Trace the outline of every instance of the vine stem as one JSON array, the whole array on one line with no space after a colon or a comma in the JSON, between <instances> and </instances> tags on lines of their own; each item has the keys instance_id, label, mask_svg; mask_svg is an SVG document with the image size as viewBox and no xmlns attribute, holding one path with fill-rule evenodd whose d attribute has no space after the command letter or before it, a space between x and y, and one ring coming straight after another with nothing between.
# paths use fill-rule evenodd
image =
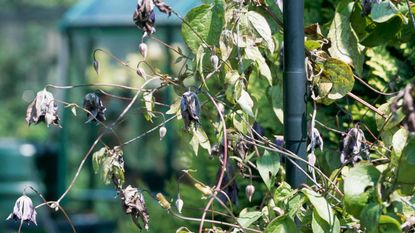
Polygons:
<instances>
[{"instance_id":1,"label":"vine stem","mask_svg":"<svg viewBox=\"0 0 415 233\"><path fill-rule=\"evenodd\" d=\"M346 94L348 95L348 96L360 103L367 107L371 110L379 115L385 119L387 118L383 112L378 110L377 108L367 102L356 95L350 92Z\"/></svg>"},{"instance_id":2,"label":"vine stem","mask_svg":"<svg viewBox=\"0 0 415 233\"><path fill-rule=\"evenodd\" d=\"M46 88L49 87L57 89L69 89L83 87L106 87L115 87L124 89L129 90L133 90L137 91L140 89L123 85L107 83L96 83L92 84L85 84L69 85L63 86L50 84L46 85Z\"/></svg>"},{"instance_id":3,"label":"vine stem","mask_svg":"<svg viewBox=\"0 0 415 233\"><path fill-rule=\"evenodd\" d=\"M86 161L98 143L105 134L106 133L108 129L112 129L125 115L133 105L135 103L145 86L156 78L154 78L146 81L138 90L135 95L130 102L123 111L114 122L99 135L83 158L78 168L76 173L67 189L65 191L56 202L59 204L62 199L67 195L72 188L78 177Z\"/></svg>"},{"instance_id":4,"label":"vine stem","mask_svg":"<svg viewBox=\"0 0 415 233\"><path fill-rule=\"evenodd\" d=\"M227 153L228 149L227 136L227 132L226 123L224 117L220 108L217 104L215 100L209 93L205 93L214 105L218 113L223 125L223 143L224 149L222 166L219 178L214 192L207 204L202 215L199 227L199 233L203 233L203 227L205 220L207 212L212 204L216 195L218 191L220 191L222 183L224 178L224 174L227 166L228 155Z\"/></svg>"},{"instance_id":5,"label":"vine stem","mask_svg":"<svg viewBox=\"0 0 415 233\"><path fill-rule=\"evenodd\" d=\"M185 220L190 221L200 222L203 220L196 218L194 218L183 216L173 211L170 211L170 212L174 217ZM239 228L241 227L238 225L226 222L222 222L222 221L206 219L206 220L203 221L216 224L219 224L232 227ZM245 228L245 227L241 229L247 230L251 232L263 233L262 232L262 231L250 228Z\"/></svg>"}]
</instances>

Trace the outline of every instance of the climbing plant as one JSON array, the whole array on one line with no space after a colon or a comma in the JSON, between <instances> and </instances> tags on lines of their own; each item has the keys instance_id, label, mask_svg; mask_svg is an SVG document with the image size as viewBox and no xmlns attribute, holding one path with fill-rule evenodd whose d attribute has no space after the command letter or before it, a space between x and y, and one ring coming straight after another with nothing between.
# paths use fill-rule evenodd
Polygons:
<instances>
[{"instance_id":1,"label":"climbing plant","mask_svg":"<svg viewBox=\"0 0 415 233\"><path fill-rule=\"evenodd\" d=\"M68 188L57 201L46 201L34 207L27 195L19 198L10 217L21 222L19 229L24 221L36 222L36 209L45 206L62 211L71 223L68 216L60 204L74 186L86 160L92 160L95 170L106 184L113 185L124 210L139 228L152 229L151 214L146 207L146 201L153 198L174 218L185 220L177 232L391 232L413 231L415 222L414 177L412 172L415 168L415 116L414 97L415 33L415 4L409 1L371 0L343 0L335 2L331 22L325 25L313 24L305 28L305 46L308 95L308 157L304 159L284 148L283 130L282 90L283 48L282 1L268 0L214 0L201 5L182 16L160 0L140 0L134 12L133 21L144 33L138 48L143 60L135 65L120 60L107 51L97 49L93 55L93 67L100 76L100 60L96 58L95 53L105 53L127 69L136 71L140 84L136 86L109 84L104 85L133 91L133 96L117 97L107 92L90 93L85 96L83 106L79 106L69 100L56 100L52 93L56 89L91 87L99 89L102 84L94 83L60 86L48 84L28 107L26 119L29 125L44 122L48 125L61 126L57 108L63 103L66 111L84 110L87 114L86 123L95 123L100 128L98 136L84 156ZM171 133L190 144L177 156L192 157L192 161L204 160L203 156L209 156L215 163L216 176L209 180L190 163L183 166L176 180L178 190L155 194L127 182L123 147L157 131L162 138ZM178 55L176 62L181 65L180 73L174 76L160 72L145 60L150 51L145 41L157 38L155 9L182 20L182 35L188 49L184 50L159 41ZM133 138L117 144L106 142L103 136L107 134L116 136L116 128L135 105L141 105L145 110L143 114L153 128ZM112 123L106 121L105 104L100 95L107 95L113 98L127 98L129 103ZM286 181L285 164L288 160L302 168L308 179L302 187L291 187ZM159 103L154 96L163 90L173 90L176 98L172 103ZM166 125L179 121L180 132L167 131ZM198 211L186 211L190 198Z\"/></svg>"}]
</instances>

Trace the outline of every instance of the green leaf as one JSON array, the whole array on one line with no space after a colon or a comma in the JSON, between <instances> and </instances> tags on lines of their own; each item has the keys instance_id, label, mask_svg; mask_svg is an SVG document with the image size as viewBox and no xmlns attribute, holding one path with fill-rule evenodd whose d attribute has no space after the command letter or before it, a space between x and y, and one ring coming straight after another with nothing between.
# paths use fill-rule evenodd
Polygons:
<instances>
[{"instance_id":1,"label":"green leaf","mask_svg":"<svg viewBox=\"0 0 415 233\"><path fill-rule=\"evenodd\" d=\"M269 190L270 190L275 177L278 172L280 165L280 158L278 154L276 153L272 153L266 150L262 156L257 159L256 164L261 177Z\"/></svg>"},{"instance_id":2,"label":"green leaf","mask_svg":"<svg viewBox=\"0 0 415 233\"><path fill-rule=\"evenodd\" d=\"M295 223L294 222L290 217L286 216L282 216L274 219L268 224L264 231L264 233L295 233L299 232L296 227Z\"/></svg>"},{"instance_id":3,"label":"green leaf","mask_svg":"<svg viewBox=\"0 0 415 233\"><path fill-rule=\"evenodd\" d=\"M395 117L391 117L386 123L383 117L376 114L375 117L376 125L378 130L384 129L382 130L386 131L392 129L396 126L398 126L403 119L405 118L405 114L402 112L402 108L399 108L396 113L395 111L396 116ZM390 104L393 99L391 99L391 100L386 103L385 103L378 107L378 110L382 112L388 117L391 113Z\"/></svg>"},{"instance_id":4,"label":"green leaf","mask_svg":"<svg viewBox=\"0 0 415 233\"><path fill-rule=\"evenodd\" d=\"M248 227L255 222L263 215L262 212L259 211L247 212L242 211L237 219L238 223L243 227Z\"/></svg>"},{"instance_id":5,"label":"green leaf","mask_svg":"<svg viewBox=\"0 0 415 233\"><path fill-rule=\"evenodd\" d=\"M409 133L405 128L401 128L393 135L392 142L394 152L400 154L404 148L406 144L408 137Z\"/></svg>"},{"instance_id":6,"label":"green leaf","mask_svg":"<svg viewBox=\"0 0 415 233\"><path fill-rule=\"evenodd\" d=\"M311 190L303 188L302 191L307 197L313 206L314 208L313 216L313 220L312 227L314 224L313 231L316 230L316 232L340 232L340 223L331 207L325 198L319 194L318 194Z\"/></svg>"},{"instance_id":7,"label":"green leaf","mask_svg":"<svg viewBox=\"0 0 415 233\"><path fill-rule=\"evenodd\" d=\"M375 28L371 30L371 32L363 38L361 39L360 43L365 46L369 47L373 47L381 45L395 38L396 34L400 31L402 26L404 22L404 16L400 14L398 14L386 22L382 23L375 23Z\"/></svg>"},{"instance_id":8,"label":"green leaf","mask_svg":"<svg viewBox=\"0 0 415 233\"><path fill-rule=\"evenodd\" d=\"M248 129L250 128L249 119L248 115L242 111L241 110L237 110L236 112L231 113L232 122L234 127L240 132L243 134L247 134L249 132Z\"/></svg>"},{"instance_id":9,"label":"green leaf","mask_svg":"<svg viewBox=\"0 0 415 233\"><path fill-rule=\"evenodd\" d=\"M185 23L182 24L182 34L185 42L195 55L199 47L202 43L200 37L210 45L218 45L219 39L222 29L224 25L224 5L223 0L215 0L215 3L210 5L206 4L197 7L192 9L184 18L184 19L189 25ZM199 36L194 33L196 32Z\"/></svg>"},{"instance_id":10,"label":"green leaf","mask_svg":"<svg viewBox=\"0 0 415 233\"><path fill-rule=\"evenodd\" d=\"M265 59L262 55L258 48L258 47L249 46L245 48L245 54L248 59L253 61L257 63L258 67L258 70L262 77L263 77L267 80L268 80L269 85L272 85L272 75L270 69L267 64Z\"/></svg>"},{"instance_id":11,"label":"green leaf","mask_svg":"<svg viewBox=\"0 0 415 233\"><path fill-rule=\"evenodd\" d=\"M388 0L387 1L383 1L377 4L373 4L371 11L371 17L374 22L378 23L382 23L387 21L396 15L397 12L398 14L398 11L395 5Z\"/></svg>"},{"instance_id":12,"label":"green leaf","mask_svg":"<svg viewBox=\"0 0 415 233\"><path fill-rule=\"evenodd\" d=\"M254 105L253 101L250 96L248 92L243 89L241 89L241 93L239 98L236 102L240 105L241 109L249 115L249 116L254 117L255 117L252 109Z\"/></svg>"},{"instance_id":13,"label":"green leaf","mask_svg":"<svg viewBox=\"0 0 415 233\"><path fill-rule=\"evenodd\" d=\"M275 85L277 86L272 86L271 93L272 104L274 112L281 124L285 123L284 122L283 103L283 91L281 86L279 85Z\"/></svg>"},{"instance_id":14,"label":"green leaf","mask_svg":"<svg viewBox=\"0 0 415 233\"><path fill-rule=\"evenodd\" d=\"M415 136L411 135L410 135L408 139L408 141L406 145L402 151L400 158L399 163L397 170L397 182L403 184L415 184L415 178L414 174L415 168Z\"/></svg>"},{"instance_id":15,"label":"green leaf","mask_svg":"<svg viewBox=\"0 0 415 233\"><path fill-rule=\"evenodd\" d=\"M402 233L400 222L395 219L387 215L382 215L380 216L379 225L380 225L379 228L381 233Z\"/></svg>"},{"instance_id":16,"label":"green leaf","mask_svg":"<svg viewBox=\"0 0 415 233\"><path fill-rule=\"evenodd\" d=\"M371 233L376 233L378 232L378 228L380 216L382 208L382 206L376 203L371 203L366 206L363 209L361 213L360 220L361 218L361 225L367 230L364 232Z\"/></svg>"},{"instance_id":17,"label":"green leaf","mask_svg":"<svg viewBox=\"0 0 415 233\"><path fill-rule=\"evenodd\" d=\"M271 30L265 18L260 14L254 11L250 11L247 13L247 17L250 23L258 34L264 39L267 44L268 48L269 49L271 53L273 53L275 49L275 45L272 36Z\"/></svg>"},{"instance_id":18,"label":"green leaf","mask_svg":"<svg viewBox=\"0 0 415 233\"><path fill-rule=\"evenodd\" d=\"M347 174L345 174L343 178L344 182L344 204L346 211L354 216L354 217L359 218L362 210L367 204L369 197L373 194L373 190L367 188L374 187L381 173L372 165L364 163L359 163L349 170Z\"/></svg>"},{"instance_id":19,"label":"green leaf","mask_svg":"<svg viewBox=\"0 0 415 233\"><path fill-rule=\"evenodd\" d=\"M101 149L95 152L94 153L92 156L93 167L95 174L97 174L102 163L105 158L106 152L107 152L107 148L106 147L102 147Z\"/></svg>"},{"instance_id":20,"label":"green leaf","mask_svg":"<svg viewBox=\"0 0 415 233\"><path fill-rule=\"evenodd\" d=\"M355 33L350 24L349 20L354 3L347 0L343 0L337 4L335 15L333 21L330 26L328 37L331 42L331 47L329 48L329 52L332 57L339 59L354 67L358 75L361 75L363 71L364 56L359 47L358 39Z\"/></svg>"}]
</instances>

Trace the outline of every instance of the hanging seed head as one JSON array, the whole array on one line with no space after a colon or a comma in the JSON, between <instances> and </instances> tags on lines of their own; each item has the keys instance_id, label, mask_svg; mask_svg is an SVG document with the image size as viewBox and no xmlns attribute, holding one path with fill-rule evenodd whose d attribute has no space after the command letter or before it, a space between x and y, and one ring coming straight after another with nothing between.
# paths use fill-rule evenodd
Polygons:
<instances>
[{"instance_id":1,"label":"hanging seed head","mask_svg":"<svg viewBox=\"0 0 415 233\"><path fill-rule=\"evenodd\" d=\"M32 201L28 196L24 195L23 195L17 199L14 206L13 211L8 217L6 220L8 220L12 219L16 221L20 221L27 222L27 223L31 222L37 225L36 218L37 214Z\"/></svg>"},{"instance_id":2,"label":"hanging seed head","mask_svg":"<svg viewBox=\"0 0 415 233\"><path fill-rule=\"evenodd\" d=\"M169 210L171 207L170 203L167 200L162 193L157 193L156 197L159 202L160 205L165 209Z\"/></svg>"},{"instance_id":3,"label":"hanging seed head","mask_svg":"<svg viewBox=\"0 0 415 233\"><path fill-rule=\"evenodd\" d=\"M253 195L255 191L255 187L251 184L250 184L246 186L246 190L245 190L247 198L248 198L249 202L251 202L252 198Z\"/></svg>"},{"instance_id":4,"label":"hanging seed head","mask_svg":"<svg viewBox=\"0 0 415 233\"><path fill-rule=\"evenodd\" d=\"M145 60L147 56L147 53L148 49L146 44L144 43L140 43L139 47L139 51L141 55L142 55Z\"/></svg>"},{"instance_id":5,"label":"hanging seed head","mask_svg":"<svg viewBox=\"0 0 415 233\"><path fill-rule=\"evenodd\" d=\"M213 55L210 57L210 61L215 71L216 69L217 71L219 63L219 59L217 55Z\"/></svg>"},{"instance_id":6,"label":"hanging seed head","mask_svg":"<svg viewBox=\"0 0 415 233\"><path fill-rule=\"evenodd\" d=\"M178 197L175 203L177 209L179 213L182 213L182 209L184 204L183 200L179 197L181 196L179 194Z\"/></svg>"},{"instance_id":7,"label":"hanging seed head","mask_svg":"<svg viewBox=\"0 0 415 233\"><path fill-rule=\"evenodd\" d=\"M206 196L211 196L212 194L212 190L207 186L197 183L195 183L194 186Z\"/></svg>"},{"instance_id":8,"label":"hanging seed head","mask_svg":"<svg viewBox=\"0 0 415 233\"><path fill-rule=\"evenodd\" d=\"M162 140L164 138L167 132L167 131L166 127L162 126L162 128L161 126L159 130L160 140Z\"/></svg>"}]
</instances>

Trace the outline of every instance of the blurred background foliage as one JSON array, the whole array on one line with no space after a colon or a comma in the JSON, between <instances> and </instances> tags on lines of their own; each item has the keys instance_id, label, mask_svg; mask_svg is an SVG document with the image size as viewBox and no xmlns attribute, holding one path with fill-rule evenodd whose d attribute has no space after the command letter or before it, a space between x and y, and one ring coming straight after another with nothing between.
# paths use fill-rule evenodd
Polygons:
<instances>
[{"instance_id":1,"label":"blurred background foliage","mask_svg":"<svg viewBox=\"0 0 415 233\"><path fill-rule=\"evenodd\" d=\"M57 145L57 128L47 128L43 125L33 126L29 129L24 119L27 105L34 97L36 92L44 87L46 83L55 83L58 75L57 62L61 47L59 36L58 23L65 11L77 1L74 0L0 0L0 90L0 117L0 138L15 138L50 145ZM197 225L176 219L166 213L151 196L158 191L165 193L168 199L176 199L178 192L178 178L183 174L179 171L184 168L191 168L197 170L197 179L202 180L207 184L215 183L217 164L204 151L195 157L189 144L190 136L183 132L183 122L177 122L168 127L169 143L160 143L157 132L125 148L127 182L152 191L144 193L150 213L150 232L173 232L183 224L194 230ZM91 164L88 164L88 172L83 171L68 201L63 205L71 215L75 223L79 224L79 232L107 232L136 232L136 227L122 211L113 191L109 191L100 179L93 174ZM401 44L387 44L366 51L363 79L378 90L392 92L399 90L412 78L415 72L415 41L413 37ZM376 124L372 119L374 114L368 111L365 107L345 97L339 102L328 107L322 107L317 118L331 127L343 131L358 122L362 123L376 135ZM68 115L72 120L77 119L78 125L72 125L68 138L75 138L70 147L67 169L69 178L75 171L81 158L91 143L95 134L96 126L83 126L80 111L78 116ZM79 74L77 80L107 82L118 82L130 85L136 84L136 75L110 60L107 56L100 54L101 74L98 78L90 64ZM323 33L327 31L335 9L336 0L314 0L305 2L305 24L320 23ZM340 136L328 131L321 131L323 137L327 140L325 153L316 154L328 176L336 168L340 167L337 144ZM183 178L180 182L180 195L185 202L184 215L193 216L201 216L201 211L194 208L207 200L201 199L201 194L191 186L190 178ZM141 109L144 105L140 102L140 107L135 108L132 113L120 127L122 139L128 139L152 127L145 122ZM166 69L164 51L156 43L150 50L154 57L150 58L152 63L164 72L178 72L178 65ZM370 91L357 81L353 92L373 104L384 102L386 98ZM104 100L109 110L109 120L113 119L126 103L122 100L105 98ZM248 180L238 179L241 207L247 202L244 191ZM67 232L69 228L60 215L52 213L52 217L60 227L58 232ZM265 124L266 136L280 133L282 125ZM260 190L265 190L265 186L255 182L256 190L252 203L260 205ZM174 147L171 172L166 172L166 153ZM122 58L134 64L139 59L137 51L131 48L131 52ZM121 44L118 39L107 41L109 51L116 53ZM171 103L179 97L172 90L159 98ZM44 181L48 175L48 171L41 170L45 163L39 163L37 168ZM129 47L135 49L140 33L130 35L132 43ZM204 129L212 130L212 122L202 122ZM78 98L76 102L81 103L81 92L75 92L70 95ZM97 223L96 228L82 228L82 224ZM47 232L47 228L38 227L32 232ZM204 111L212 111L213 107L209 104L203 107ZM84 60L89 61L90 51L86 51ZM377 140L365 132L369 141ZM133 93L111 92L115 94L131 95ZM169 109L161 106L159 110L164 112ZM158 123L160 119L155 118L154 124ZM276 76L282 78L280 70ZM6 219L2 214L0 219ZM10 231L14 229L12 224Z\"/></svg>"}]
</instances>

